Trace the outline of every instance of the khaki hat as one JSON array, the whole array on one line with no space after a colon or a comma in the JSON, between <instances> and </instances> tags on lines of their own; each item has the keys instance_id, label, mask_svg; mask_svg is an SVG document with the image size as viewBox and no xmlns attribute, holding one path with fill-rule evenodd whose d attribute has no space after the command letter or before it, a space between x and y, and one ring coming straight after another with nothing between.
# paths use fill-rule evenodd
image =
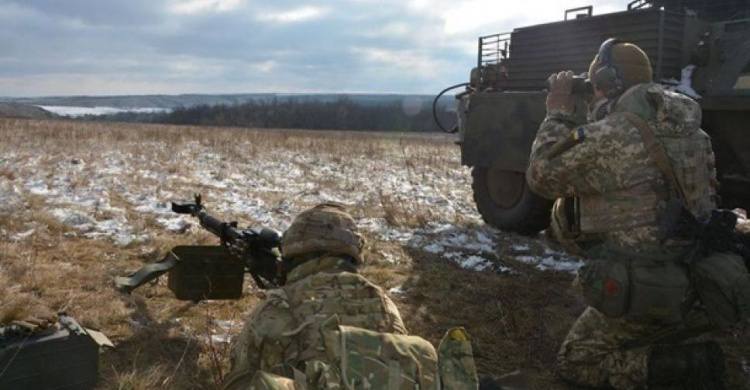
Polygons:
<instances>
[{"instance_id":1,"label":"khaki hat","mask_svg":"<svg viewBox=\"0 0 750 390\"><path fill-rule=\"evenodd\" d=\"M635 44L622 42L624 43L615 43L611 48L611 64L617 71L617 75L621 81L621 92L637 84L652 82L653 73L650 60L645 52ZM601 88L597 83L603 81L597 79L597 72L601 70L600 61L600 56L604 53L598 53L592 62L589 69L589 76L592 82L597 88Z\"/></svg>"},{"instance_id":2,"label":"khaki hat","mask_svg":"<svg viewBox=\"0 0 750 390\"><path fill-rule=\"evenodd\" d=\"M281 247L282 254L285 259L289 259L314 252L323 252L347 255L353 258L358 265L363 263L362 250L365 240L358 232L358 228L354 220L341 204L335 203L323 203L305 211L299 214L283 235Z\"/></svg>"}]
</instances>

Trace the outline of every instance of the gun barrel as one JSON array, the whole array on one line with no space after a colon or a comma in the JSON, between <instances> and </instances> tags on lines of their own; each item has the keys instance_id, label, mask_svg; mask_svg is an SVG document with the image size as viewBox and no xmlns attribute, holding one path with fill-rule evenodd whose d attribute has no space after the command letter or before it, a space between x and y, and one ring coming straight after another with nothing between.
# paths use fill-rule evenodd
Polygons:
<instances>
[{"instance_id":1,"label":"gun barrel","mask_svg":"<svg viewBox=\"0 0 750 390\"><path fill-rule=\"evenodd\" d=\"M233 222L225 222L201 210L196 215L202 227L221 239L222 242L230 242L245 239L242 230L236 228L236 224Z\"/></svg>"},{"instance_id":2,"label":"gun barrel","mask_svg":"<svg viewBox=\"0 0 750 390\"><path fill-rule=\"evenodd\" d=\"M225 223L217 218L210 215L204 211L199 211L196 216L203 227L215 235L225 240L224 233L225 235L224 229Z\"/></svg>"}]
</instances>

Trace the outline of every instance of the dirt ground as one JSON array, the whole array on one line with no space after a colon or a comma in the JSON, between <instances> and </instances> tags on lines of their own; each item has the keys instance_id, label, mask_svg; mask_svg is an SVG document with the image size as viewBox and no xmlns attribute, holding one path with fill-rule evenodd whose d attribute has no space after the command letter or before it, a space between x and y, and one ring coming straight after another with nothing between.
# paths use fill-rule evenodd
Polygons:
<instances>
[{"instance_id":1,"label":"dirt ground","mask_svg":"<svg viewBox=\"0 0 750 390\"><path fill-rule=\"evenodd\" d=\"M0 324L29 315L43 316L65 311L85 326L102 330L116 345L101 352L99 389L215 389L228 371L230 350L247 314L266 295L246 277L244 298L234 301L187 302L175 300L164 277L127 295L115 291L112 280L162 258L175 245L216 243L216 239L189 220L170 214L167 201L201 191L219 218L239 220L241 226L269 226L282 230L298 212L325 199L346 202L367 237L365 275L388 291L395 301L410 332L437 344L449 327L463 325L471 335L480 375L496 376L521 369L532 389L573 389L555 376L555 355L564 335L585 306L570 286L575 274L557 265L576 263L543 237L525 237L492 229L482 223L471 200L469 171L461 166L458 151L451 138L419 135L220 129L80 122L0 119ZM738 329L714 336L727 351L728 380L734 389L750 389L750 330Z\"/></svg>"}]
</instances>

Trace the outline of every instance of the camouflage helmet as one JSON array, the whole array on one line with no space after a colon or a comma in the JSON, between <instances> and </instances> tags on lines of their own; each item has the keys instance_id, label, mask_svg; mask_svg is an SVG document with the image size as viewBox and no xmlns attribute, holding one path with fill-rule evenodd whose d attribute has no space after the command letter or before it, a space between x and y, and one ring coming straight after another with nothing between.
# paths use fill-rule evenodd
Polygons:
<instances>
[{"instance_id":1,"label":"camouflage helmet","mask_svg":"<svg viewBox=\"0 0 750 390\"><path fill-rule=\"evenodd\" d=\"M282 254L285 259L290 259L302 255L322 251L331 253L348 255L354 259L358 265L363 263L362 250L365 240L358 232L357 226L354 220L341 204L335 203L322 203L299 214L283 235L281 247Z\"/></svg>"}]
</instances>

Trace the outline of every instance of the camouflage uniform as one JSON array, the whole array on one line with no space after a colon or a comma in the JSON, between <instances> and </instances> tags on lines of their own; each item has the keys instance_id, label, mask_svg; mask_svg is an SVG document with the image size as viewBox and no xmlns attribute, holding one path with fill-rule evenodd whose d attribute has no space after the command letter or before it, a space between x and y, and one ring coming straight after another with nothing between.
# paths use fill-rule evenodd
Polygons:
<instances>
[{"instance_id":1,"label":"camouflage uniform","mask_svg":"<svg viewBox=\"0 0 750 390\"><path fill-rule=\"evenodd\" d=\"M328 256L306 262L289 272L287 284L283 288L270 291L268 298L249 315L234 352L232 362L233 369L227 381L233 384L227 388L237 388L234 383L240 383L239 376L249 380L259 370L283 375L286 370L294 368L309 376L316 373L310 372L314 365L308 364L307 368L301 363L314 360L325 361L325 354L318 334L320 324L332 315L338 314L340 323L383 332L406 334L406 329L395 305L382 290L357 273L356 268L347 260L332 256Z\"/></svg>"},{"instance_id":2,"label":"camouflage uniform","mask_svg":"<svg viewBox=\"0 0 750 390\"><path fill-rule=\"evenodd\" d=\"M437 351L428 341L414 336L409 336L396 306L383 291L358 273L356 264L362 264L361 250L363 242L351 217L340 208L324 205L300 215L284 235L282 250L286 261L294 263L284 287L268 291L268 296L249 316L232 355L232 369L224 383L225 389L273 389L284 388L337 389L342 387L387 388L399 387L437 389L442 380L454 389L475 389L478 385L469 339L461 329L449 331Z\"/></svg>"},{"instance_id":3,"label":"camouflage uniform","mask_svg":"<svg viewBox=\"0 0 750 390\"><path fill-rule=\"evenodd\" d=\"M680 139L686 144L684 165L686 174L697 171L699 177L686 184L691 212L701 216L716 207L714 186L707 184L708 179L716 183L709 137L700 128L700 108L697 103L685 97L669 92L655 84L640 84L630 88L611 105L606 116L602 119L580 126L573 122L571 113L568 109L549 110L533 145L527 176L529 184L534 191L547 198L577 197L579 201L579 228L588 238L595 237L609 257L628 262L640 256L651 256L679 250L685 244L678 242L661 243L658 236L658 220L665 207L668 190L666 181L646 148L638 130L623 113L632 112L645 119L656 136ZM658 326L635 323L623 318L612 320L590 306L573 325L558 354L558 369L562 377L577 383L594 387L612 386L617 389L637 388L646 385L649 347L625 350L620 347L624 342L636 340L652 333ZM567 140L569 146L555 153L550 152L555 146ZM588 251L589 258L596 262L597 254ZM576 141L570 143L571 131ZM690 166L695 155L695 166Z\"/></svg>"}]
</instances>

